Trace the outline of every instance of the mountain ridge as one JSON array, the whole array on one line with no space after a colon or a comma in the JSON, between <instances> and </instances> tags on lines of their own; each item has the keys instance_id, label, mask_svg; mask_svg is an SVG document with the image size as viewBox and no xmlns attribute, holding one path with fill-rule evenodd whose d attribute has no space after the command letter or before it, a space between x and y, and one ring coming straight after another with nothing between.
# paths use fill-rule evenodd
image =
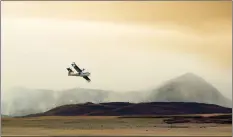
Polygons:
<instances>
[{"instance_id":1,"label":"mountain ridge","mask_svg":"<svg viewBox=\"0 0 233 137\"><path fill-rule=\"evenodd\" d=\"M3 110L8 112L4 114L11 114L16 116L25 115L33 113L38 113L45 112L55 107L64 105L69 104L76 104L88 102L98 103L109 102L129 102L133 103L148 102L162 102L166 101L175 102L196 102L214 104L230 107L232 103L225 98L216 88L207 82L202 78L192 73L186 73L177 77L164 82L161 86L152 90L148 90L143 92L136 91L124 92L117 92L98 89L74 88L65 90L61 90L57 91L41 89L35 90L24 88L14 89L14 94L12 94L9 103L5 102L1 102ZM197 88L199 90L193 90Z\"/></svg>"},{"instance_id":2,"label":"mountain ridge","mask_svg":"<svg viewBox=\"0 0 233 137\"><path fill-rule=\"evenodd\" d=\"M187 73L172 79L165 82L160 86L156 89L155 88L154 93L151 94L152 100L161 101L178 101L178 102L182 101L187 102L196 102L205 103L216 104L222 106L232 107L232 105L231 100L230 100L222 95L214 86L210 84L205 80L203 78L192 73Z\"/></svg>"},{"instance_id":3,"label":"mountain ridge","mask_svg":"<svg viewBox=\"0 0 233 137\"><path fill-rule=\"evenodd\" d=\"M156 102L140 103L118 102L99 103L97 104L89 102L89 103L78 104L66 105L54 108L50 110L43 113L28 115L24 117L50 116L127 116L154 115L178 115L183 114L181 115L188 114L206 114L227 113L227 114L232 113L232 112L231 108L222 107L217 105L211 104L198 103L190 102Z\"/></svg>"}]
</instances>

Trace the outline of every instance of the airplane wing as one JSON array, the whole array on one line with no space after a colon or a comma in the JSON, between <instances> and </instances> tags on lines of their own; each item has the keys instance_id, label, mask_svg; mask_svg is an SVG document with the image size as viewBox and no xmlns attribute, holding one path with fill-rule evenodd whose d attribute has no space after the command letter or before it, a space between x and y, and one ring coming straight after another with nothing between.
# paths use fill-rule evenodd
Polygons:
<instances>
[{"instance_id":1,"label":"airplane wing","mask_svg":"<svg viewBox=\"0 0 233 137\"><path fill-rule=\"evenodd\" d=\"M86 76L83 76L83 78L87 80L88 82L92 81Z\"/></svg>"},{"instance_id":2,"label":"airplane wing","mask_svg":"<svg viewBox=\"0 0 233 137\"><path fill-rule=\"evenodd\" d=\"M74 62L72 65L77 72L82 72L82 71Z\"/></svg>"}]
</instances>

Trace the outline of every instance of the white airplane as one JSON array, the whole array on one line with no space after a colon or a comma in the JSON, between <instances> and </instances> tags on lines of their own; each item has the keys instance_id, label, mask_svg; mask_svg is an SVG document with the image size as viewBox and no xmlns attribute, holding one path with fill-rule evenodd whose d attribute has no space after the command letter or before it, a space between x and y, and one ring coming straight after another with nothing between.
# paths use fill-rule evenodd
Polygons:
<instances>
[{"instance_id":1,"label":"white airplane","mask_svg":"<svg viewBox=\"0 0 233 137\"><path fill-rule=\"evenodd\" d=\"M90 73L88 72L84 72L85 69L83 69L81 70L75 63L74 61L71 65L73 66L73 68L79 73L74 73L71 68L67 68L68 72L68 76L78 76L82 77L88 81L89 83L91 81L88 76L90 76Z\"/></svg>"}]
</instances>

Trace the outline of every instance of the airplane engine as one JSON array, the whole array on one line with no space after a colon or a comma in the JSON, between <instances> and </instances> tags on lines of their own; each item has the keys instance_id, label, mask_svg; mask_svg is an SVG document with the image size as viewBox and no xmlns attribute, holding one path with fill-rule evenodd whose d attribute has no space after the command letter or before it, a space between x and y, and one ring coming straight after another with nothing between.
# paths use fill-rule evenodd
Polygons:
<instances>
[{"instance_id":1,"label":"airplane engine","mask_svg":"<svg viewBox=\"0 0 233 137\"><path fill-rule=\"evenodd\" d=\"M74 72L69 68L67 68L69 74L72 73Z\"/></svg>"}]
</instances>

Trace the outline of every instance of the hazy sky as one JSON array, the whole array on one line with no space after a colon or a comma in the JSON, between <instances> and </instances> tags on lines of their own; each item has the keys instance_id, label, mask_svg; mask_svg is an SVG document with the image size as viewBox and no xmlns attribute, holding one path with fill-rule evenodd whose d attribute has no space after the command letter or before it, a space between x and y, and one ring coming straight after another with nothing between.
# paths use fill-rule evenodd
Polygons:
<instances>
[{"instance_id":1,"label":"hazy sky","mask_svg":"<svg viewBox=\"0 0 233 137\"><path fill-rule=\"evenodd\" d=\"M108 89L119 91L148 89L154 88L167 80L187 72L192 72L203 77L221 91L224 95L231 96L232 86L231 80L232 72L232 8L231 1L205 2L198 1L192 2L179 1L173 2L169 1L163 2L159 1L149 2L135 1L128 2L106 1L98 2L90 1L86 2L82 1L54 1L47 2L5 1L0 3L2 4L2 55L2 87L3 89L19 86L34 88L55 89L64 89L78 87ZM90 71L92 82L88 84L84 79L73 77L68 77L66 69L73 61Z\"/></svg>"}]
</instances>

